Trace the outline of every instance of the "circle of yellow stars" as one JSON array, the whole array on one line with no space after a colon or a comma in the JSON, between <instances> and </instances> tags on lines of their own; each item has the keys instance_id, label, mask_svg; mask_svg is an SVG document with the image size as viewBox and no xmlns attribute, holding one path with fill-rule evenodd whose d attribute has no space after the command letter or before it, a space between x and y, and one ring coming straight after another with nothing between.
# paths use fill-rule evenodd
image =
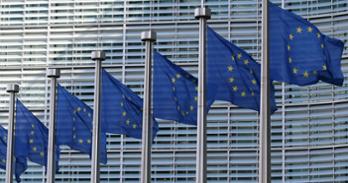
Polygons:
<instances>
[{"instance_id":1,"label":"circle of yellow stars","mask_svg":"<svg viewBox=\"0 0 348 183\"><path fill-rule=\"evenodd\" d=\"M123 123L128 127L131 128L136 129L140 127L136 122L132 122L127 112L126 106L125 104L126 102L126 97L123 94L122 96L122 102L121 100L120 105L122 109L121 115L123 119ZM128 100L132 100L129 98L127 98Z\"/></svg>"},{"instance_id":2,"label":"circle of yellow stars","mask_svg":"<svg viewBox=\"0 0 348 183\"><path fill-rule=\"evenodd\" d=\"M34 142L35 136L35 128L36 128L35 124L31 124L31 129L29 135L29 144L31 147L31 152L35 154L37 154L42 158L44 158L45 154L44 151L39 151L39 148L35 145L34 144L35 140ZM42 146L41 149L44 149ZM41 144L40 142L39 144Z\"/></svg>"},{"instance_id":3,"label":"circle of yellow stars","mask_svg":"<svg viewBox=\"0 0 348 183\"><path fill-rule=\"evenodd\" d=\"M298 26L295 32L289 34L288 36L288 40L289 42L287 46L288 55L291 55L290 53L292 50L291 42L301 34L308 33L316 34L315 35L317 39L321 39L322 35L321 36L320 32L314 31L314 28L310 26L306 27L300 26ZM290 56L288 58L288 62L292 69L292 71L291 71L293 75L302 75L303 78L308 78L313 75L317 75L318 71L315 71L317 70L311 72L306 70L300 71L299 68L290 65L293 63L293 58ZM322 66L322 70L325 71L327 70L327 66L325 64ZM320 46L323 50L325 46L322 42Z\"/></svg>"},{"instance_id":4,"label":"circle of yellow stars","mask_svg":"<svg viewBox=\"0 0 348 183\"><path fill-rule=\"evenodd\" d=\"M173 99L174 100L176 105L176 109L181 116L184 117L188 116L192 113L196 111L197 110L195 110L198 99L197 92L198 92L198 88L199 87L195 86L195 90L196 94L193 99L194 99L194 101L190 100L192 102L188 109L184 109L179 103L179 101L176 94L176 82L177 84L178 80L183 79L185 83L185 81L189 80L196 85L197 81L188 74L184 74L185 78L180 74L178 73L173 76L172 75L171 81L172 85Z\"/></svg>"},{"instance_id":5,"label":"circle of yellow stars","mask_svg":"<svg viewBox=\"0 0 348 183\"><path fill-rule=\"evenodd\" d=\"M74 111L72 112L74 113L73 120L73 129L72 127L73 140L78 143L82 145L86 144L90 145L91 144L91 140L92 136L91 134L84 138L80 137L78 139L78 131L76 129L76 123L78 116L79 112L80 113L88 114L86 115L90 118L92 117L92 113L91 112L86 109L88 108L82 107L76 107Z\"/></svg>"},{"instance_id":6,"label":"circle of yellow stars","mask_svg":"<svg viewBox=\"0 0 348 183\"><path fill-rule=\"evenodd\" d=\"M235 76L234 78L232 74L232 73L237 72L235 67L232 64L227 66L227 72L230 73L231 73L231 75L228 79L227 82L231 84L231 90L241 97L254 96L255 96L255 94L254 90L250 87L248 89L246 88L242 89L240 85L237 85ZM231 58L235 65L242 64L241 66L249 67L249 65L251 61L245 56L240 52L236 54L232 54ZM246 82L250 82L252 87L257 87L258 84L256 78L253 78L249 81L244 81ZM252 69L249 70L251 76L254 76Z\"/></svg>"}]
</instances>

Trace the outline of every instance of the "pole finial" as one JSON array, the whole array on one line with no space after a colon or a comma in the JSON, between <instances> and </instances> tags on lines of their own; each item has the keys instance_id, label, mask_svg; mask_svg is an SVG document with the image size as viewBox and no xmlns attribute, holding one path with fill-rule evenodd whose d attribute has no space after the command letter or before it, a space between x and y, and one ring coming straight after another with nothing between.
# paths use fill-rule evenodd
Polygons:
<instances>
[{"instance_id":1,"label":"pole finial","mask_svg":"<svg viewBox=\"0 0 348 183\"><path fill-rule=\"evenodd\" d=\"M211 10L208 8L207 7L205 8L199 7L201 8L196 8L194 14L196 19L202 18L209 19L211 18Z\"/></svg>"},{"instance_id":2,"label":"pole finial","mask_svg":"<svg viewBox=\"0 0 348 183\"><path fill-rule=\"evenodd\" d=\"M47 76L49 78L59 78L60 76L60 69L48 69Z\"/></svg>"},{"instance_id":3,"label":"pole finial","mask_svg":"<svg viewBox=\"0 0 348 183\"><path fill-rule=\"evenodd\" d=\"M7 86L7 90L5 90L9 93L18 93L19 91L19 85L15 84L8 84Z\"/></svg>"},{"instance_id":4,"label":"pole finial","mask_svg":"<svg viewBox=\"0 0 348 183\"><path fill-rule=\"evenodd\" d=\"M149 30L151 31L145 31L141 33L141 40L144 41L149 41L153 42L156 41L157 35L155 31Z\"/></svg>"},{"instance_id":5,"label":"pole finial","mask_svg":"<svg viewBox=\"0 0 348 183\"><path fill-rule=\"evenodd\" d=\"M91 59L95 61L104 61L105 59L105 52L100 50L95 50L97 51L92 51L91 55Z\"/></svg>"}]
</instances>

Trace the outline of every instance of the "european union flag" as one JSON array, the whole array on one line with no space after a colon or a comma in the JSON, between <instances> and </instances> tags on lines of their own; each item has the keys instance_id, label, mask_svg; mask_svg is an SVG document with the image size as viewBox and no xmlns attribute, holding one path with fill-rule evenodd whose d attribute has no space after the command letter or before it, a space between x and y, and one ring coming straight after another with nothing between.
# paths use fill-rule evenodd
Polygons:
<instances>
[{"instance_id":1,"label":"european union flag","mask_svg":"<svg viewBox=\"0 0 348 183\"><path fill-rule=\"evenodd\" d=\"M208 55L207 60L207 75L208 97L214 97L215 100L221 100L228 101L240 107L251 109L258 111L260 110L260 65L249 55L245 51L226 40L212 29L208 27L207 35L208 37L207 51ZM271 96L270 100L272 113L276 110L276 106L274 98L274 90L272 85L271 90Z\"/></svg>"},{"instance_id":2,"label":"european union flag","mask_svg":"<svg viewBox=\"0 0 348 183\"><path fill-rule=\"evenodd\" d=\"M343 47L343 43L340 41L335 39L329 38L321 33L315 26L301 17L286 10L282 9L273 3L269 3L269 31L270 39L269 43L270 47L270 62L271 78L274 80L300 85L308 85L316 83L321 79L326 82L338 85L343 85L343 75L341 69L341 59Z\"/></svg>"},{"instance_id":3,"label":"european union flag","mask_svg":"<svg viewBox=\"0 0 348 183\"><path fill-rule=\"evenodd\" d=\"M18 176L26 170L27 166L27 158L36 163L43 166L46 166L47 160L48 131L48 129L41 123L37 117L35 117L17 98L16 105L16 112L15 135L15 141L14 150L16 158L16 174Z\"/></svg>"},{"instance_id":4,"label":"european union flag","mask_svg":"<svg viewBox=\"0 0 348 183\"><path fill-rule=\"evenodd\" d=\"M198 124L197 123L197 89L198 80L192 75L170 61L159 53L154 51L154 81L153 86L154 116L157 118L172 120L182 123L194 125ZM213 101L209 100L208 103L209 108Z\"/></svg>"},{"instance_id":5,"label":"european union flag","mask_svg":"<svg viewBox=\"0 0 348 183\"><path fill-rule=\"evenodd\" d=\"M90 107L76 97L71 94L62 86L58 85L57 100L56 125L56 129L57 145L66 145L75 150L91 155L92 145L92 131L93 111ZM106 139L106 134L101 132L101 139L100 143L101 147L100 152L100 161L105 164L107 162Z\"/></svg>"},{"instance_id":6,"label":"european union flag","mask_svg":"<svg viewBox=\"0 0 348 183\"><path fill-rule=\"evenodd\" d=\"M142 138L142 116L143 100L136 94L131 90L109 74L106 70L102 70L102 79L101 112L101 119L103 128L105 132L119 134L124 134L128 136L140 139ZM153 118L153 139L156 135L158 130L158 126L157 122Z\"/></svg>"}]
</instances>

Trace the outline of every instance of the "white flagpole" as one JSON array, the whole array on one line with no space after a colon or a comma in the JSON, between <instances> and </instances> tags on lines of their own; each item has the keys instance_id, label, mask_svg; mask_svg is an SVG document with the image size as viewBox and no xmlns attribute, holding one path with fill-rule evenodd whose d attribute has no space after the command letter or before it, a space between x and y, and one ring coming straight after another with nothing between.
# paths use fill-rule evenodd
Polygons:
<instances>
[{"instance_id":1,"label":"white flagpole","mask_svg":"<svg viewBox=\"0 0 348 183\"><path fill-rule=\"evenodd\" d=\"M7 146L7 150L6 169L6 183L12 183L13 181L13 177L14 159L14 141L15 143L14 136L14 121L15 109L15 105L16 93L20 92L19 91L19 86L16 84L9 84L7 87L7 91L10 95L9 110L9 120L8 127Z\"/></svg>"},{"instance_id":2,"label":"white flagpole","mask_svg":"<svg viewBox=\"0 0 348 183\"><path fill-rule=\"evenodd\" d=\"M270 96L270 90L269 69L269 59L268 40L269 42L268 35L268 0L262 0L262 38L261 73L261 93L260 98L261 96L260 123L260 129L259 150L259 183L271 183L271 133L270 112L270 104L269 100Z\"/></svg>"},{"instance_id":3,"label":"white flagpole","mask_svg":"<svg viewBox=\"0 0 348 183\"><path fill-rule=\"evenodd\" d=\"M56 92L57 80L60 76L60 70L58 69L49 69L48 71L47 78L51 78L50 95L50 110L49 131L49 135L47 163L47 183L54 183L55 181L55 174L56 166L55 159L56 145L55 147L56 141L55 132L56 126L55 128L56 118L55 114L56 110Z\"/></svg>"},{"instance_id":4,"label":"white flagpole","mask_svg":"<svg viewBox=\"0 0 348 183\"><path fill-rule=\"evenodd\" d=\"M209 8L205 8L203 7L195 9L195 18L199 20L199 46L198 83L198 91L197 124L197 137L196 172L196 183L205 183L207 175L207 149L206 138L207 140L206 133L207 129L206 128L207 124L206 123L206 97L205 93L206 89L206 41L207 19L210 19L211 13Z\"/></svg>"},{"instance_id":5,"label":"white flagpole","mask_svg":"<svg viewBox=\"0 0 348 183\"><path fill-rule=\"evenodd\" d=\"M142 131L142 146L141 169L141 183L151 183L151 153L152 133L152 129L153 125L151 111L151 91L152 83L151 85L152 75L152 66L151 62L152 58L153 44L156 40L156 33L153 31L141 32L141 39L145 44L145 67L144 90L143 108Z\"/></svg>"},{"instance_id":6,"label":"white flagpole","mask_svg":"<svg viewBox=\"0 0 348 183\"><path fill-rule=\"evenodd\" d=\"M91 59L95 61L95 66L94 95L94 105L93 122L92 143L92 152L91 179L91 183L99 183L100 175L100 166L99 162L100 158L100 136L101 132L100 111L100 106L101 84L101 67L102 63L105 59L105 53L102 51L93 51L91 57Z\"/></svg>"}]
</instances>

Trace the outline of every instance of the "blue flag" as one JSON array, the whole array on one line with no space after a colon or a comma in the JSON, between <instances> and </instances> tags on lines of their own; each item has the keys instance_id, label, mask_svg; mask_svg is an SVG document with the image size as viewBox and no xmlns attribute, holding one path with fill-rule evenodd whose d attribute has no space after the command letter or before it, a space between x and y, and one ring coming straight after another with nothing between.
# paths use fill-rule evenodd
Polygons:
<instances>
[{"instance_id":1,"label":"blue flag","mask_svg":"<svg viewBox=\"0 0 348 183\"><path fill-rule=\"evenodd\" d=\"M7 150L7 130L5 129L1 126L0 127L0 168L6 170L6 166Z\"/></svg>"},{"instance_id":2,"label":"blue flag","mask_svg":"<svg viewBox=\"0 0 348 183\"><path fill-rule=\"evenodd\" d=\"M337 85L342 85L344 80L341 68L341 59L343 48L343 42L335 39L330 38L322 34L317 27L301 17L279 7L273 3L269 3L269 31L270 38L269 42L270 48L270 62L271 78L274 80L300 85L308 85L316 83L320 80Z\"/></svg>"},{"instance_id":3,"label":"blue flag","mask_svg":"<svg viewBox=\"0 0 348 183\"><path fill-rule=\"evenodd\" d=\"M198 80L189 73L184 70L170 61L159 53L154 51L154 81L153 86L154 116L157 118L172 120L182 123L194 125L198 124L197 123L197 89ZM208 104L209 108L213 101L211 100L207 102Z\"/></svg>"},{"instance_id":4,"label":"blue flag","mask_svg":"<svg viewBox=\"0 0 348 183\"><path fill-rule=\"evenodd\" d=\"M101 119L103 128L105 132L119 134L124 134L131 137L141 139L142 137L142 112L143 100L136 94L131 90L109 74L106 70L102 70L102 84L101 107ZM153 139L156 135L158 130L158 126L157 122L153 118Z\"/></svg>"},{"instance_id":5,"label":"blue flag","mask_svg":"<svg viewBox=\"0 0 348 183\"><path fill-rule=\"evenodd\" d=\"M92 131L93 111L90 107L76 97L71 94L62 86L58 85L57 103L56 122L56 136L58 145L66 145L75 150L91 155L92 149ZM103 164L107 162L106 139L106 134L101 132L100 151L100 160Z\"/></svg>"},{"instance_id":6,"label":"blue flag","mask_svg":"<svg viewBox=\"0 0 348 183\"><path fill-rule=\"evenodd\" d=\"M16 105L16 112L15 135L15 139L14 150L16 158L16 166L15 171L18 176L22 173L27 169L27 159L31 160L31 161L43 166L46 166L47 162L47 156L48 134L48 129L41 123L37 117L35 117L17 98Z\"/></svg>"},{"instance_id":7,"label":"blue flag","mask_svg":"<svg viewBox=\"0 0 348 183\"><path fill-rule=\"evenodd\" d=\"M207 61L207 79L208 97L214 97L215 100L219 100L228 101L240 107L251 109L258 111L260 110L260 65L249 55L245 51L226 40L209 27L207 33L208 39L207 50L208 54ZM271 111L273 112L277 109L275 102L273 84L271 87L271 99L270 97Z\"/></svg>"},{"instance_id":8,"label":"blue flag","mask_svg":"<svg viewBox=\"0 0 348 183\"><path fill-rule=\"evenodd\" d=\"M0 168L6 170L7 149L7 130L0 126ZM27 166L26 162L24 163L23 164L23 159L22 157L22 161L17 161L15 157L14 164L15 162L15 171L16 181L18 182L22 181L20 179L20 175L26 170Z\"/></svg>"}]
</instances>

